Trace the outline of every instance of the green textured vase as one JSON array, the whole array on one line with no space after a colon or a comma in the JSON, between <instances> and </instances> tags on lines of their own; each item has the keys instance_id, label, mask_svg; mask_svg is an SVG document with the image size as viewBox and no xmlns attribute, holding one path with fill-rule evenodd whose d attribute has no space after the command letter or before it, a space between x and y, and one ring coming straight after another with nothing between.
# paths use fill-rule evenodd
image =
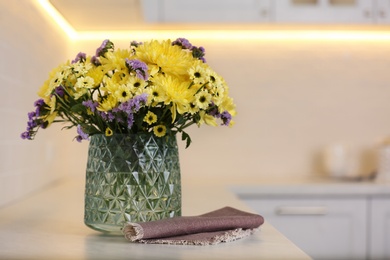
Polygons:
<instances>
[{"instance_id":1,"label":"green textured vase","mask_svg":"<svg viewBox=\"0 0 390 260\"><path fill-rule=\"evenodd\" d=\"M115 133L113 136L93 135L90 140L86 173L85 206L84 222L89 227L99 231L113 233L120 233L125 222L141 222L152 221L181 215L181 184L179 158L176 136L165 136L160 138L150 134L124 135Z\"/></svg>"}]
</instances>

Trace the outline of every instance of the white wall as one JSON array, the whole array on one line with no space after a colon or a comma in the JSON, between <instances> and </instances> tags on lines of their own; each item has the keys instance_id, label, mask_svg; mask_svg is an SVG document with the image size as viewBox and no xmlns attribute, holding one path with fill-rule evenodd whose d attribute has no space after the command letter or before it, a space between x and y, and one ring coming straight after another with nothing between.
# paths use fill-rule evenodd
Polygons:
<instances>
[{"instance_id":1,"label":"white wall","mask_svg":"<svg viewBox=\"0 0 390 260\"><path fill-rule=\"evenodd\" d=\"M62 135L53 129L41 132L35 141L20 140L20 133L26 130L27 112L34 110L33 103L38 97L36 93L46 78L50 70L68 58L69 41L59 29L49 23L30 0L22 0L14 1L0 0L0 51L1 55L0 64L0 79L1 89L0 116L1 120L0 135L0 206L23 196L57 179L66 172L67 162L62 153L66 147L60 146Z\"/></svg>"},{"instance_id":2,"label":"white wall","mask_svg":"<svg viewBox=\"0 0 390 260\"><path fill-rule=\"evenodd\" d=\"M350 147L355 156L364 163L354 171L368 175L375 167L372 160L371 151L382 138L390 135L390 42L312 41L210 41L192 42L196 45L203 45L206 49L206 58L209 64L227 80L231 93L237 104L236 125L232 128L193 127L189 129L193 142L190 148L181 150L182 177L202 181L218 181L218 177L247 181L259 177L288 179L313 176L324 174L321 159L321 154L325 147L334 143L342 143ZM81 50L91 55L100 44L100 41L82 41L73 45L73 54ZM126 48L132 39L130 34L129 41L114 41L118 47Z\"/></svg>"}]
</instances>

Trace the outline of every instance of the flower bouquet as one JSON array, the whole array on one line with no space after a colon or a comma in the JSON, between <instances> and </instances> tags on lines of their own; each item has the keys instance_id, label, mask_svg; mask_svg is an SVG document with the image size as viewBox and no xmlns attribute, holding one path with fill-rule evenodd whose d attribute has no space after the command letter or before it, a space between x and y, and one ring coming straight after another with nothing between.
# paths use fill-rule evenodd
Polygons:
<instances>
[{"instance_id":1,"label":"flower bouquet","mask_svg":"<svg viewBox=\"0 0 390 260\"><path fill-rule=\"evenodd\" d=\"M93 56L88 56L84 53L79 53L73 61L69 61L55 68L38 92L40 98L35 103L35 110L29 113L26 131L20 136L24 139L33 139L40 128L44 129L55 123L65 123L64 129L77 128L76 141L90 140L89 145L86 173L84 224L98 231L119 233L125 222L151 221L181 215L181 187L179 158L176 134L180 132L187 148L191 142L191 137L183 130L194 124L199 126L203 124L214 126L221 125L232 126L236 108L224 79L210 68L204 58L204 48L194 46L185 39L180 38L174 41L167 40L161 41L152 40L144 43L131 42L128 49L116 49L111 41L105 40Z\"/></svg>"},{"instance_id":2,"label":"flower bouquet","mask_svg":"<svg viewBox=\"0 0 390 260\"><path fill-rule=\"evenodd\" d=\"M193 124L200 125L205 124L213 126L220 124L228 126L233 126L232 117L236 115L235 106L229 94L229 89L223 78L210 68L204 59L205 52L204 48L194 46L182 37L174 41L168 40L161 41L153 40L145 42L131 42L128 49L115 49L112 41L106 39L92 57L80 52L75 59L59 66L52 71L49 77L38 92L40 98L35 103L35 111L28 113L27 130L20 135L24 139L33 139L40 128L45 129L53 123L65 123L64 128L68 129L73 127L77 128L76 141L88 140L90 136L97 134L104 134L108 136L115 134L126 134L153 133L158 137L180 133L186 142L186 148L191 142L190 136L183 130Z\"/></svg>"}]
</instances>

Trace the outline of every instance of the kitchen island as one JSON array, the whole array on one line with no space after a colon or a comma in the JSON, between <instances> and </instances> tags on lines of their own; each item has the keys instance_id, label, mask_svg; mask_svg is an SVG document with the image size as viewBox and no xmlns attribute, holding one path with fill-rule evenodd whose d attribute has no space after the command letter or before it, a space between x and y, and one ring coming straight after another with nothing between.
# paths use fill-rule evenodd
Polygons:
<instances>
[{"instance_id":1,"label":"kitchen island","mask_svg":"<svg viewBox=\"0 0 390 260\"><path fill-rule=\"evenodd\" d=\"M151 245L130 243L122 236L114 236L106 235L90 229L83 224L84 181L82 176L70 176L55 183L38 192L10 205L0 208L0 259L301 259L312 259L265 220L259 231L248 237L236 241L210 246L187 246ZM252 211L230 191L226 185L211 185L183 182L182 189L183 203L183 215L190 216L197 215L226 206L234 207L238 209L248 211Z\"/></svg>"}]
</instances>

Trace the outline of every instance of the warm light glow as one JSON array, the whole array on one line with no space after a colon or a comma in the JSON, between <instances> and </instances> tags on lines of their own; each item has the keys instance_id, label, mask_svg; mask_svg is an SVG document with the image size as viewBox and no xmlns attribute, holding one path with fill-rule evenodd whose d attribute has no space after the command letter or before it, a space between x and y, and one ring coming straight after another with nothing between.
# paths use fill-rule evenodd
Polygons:
<instances>
[{"instance_id":1,"label":"warm light glow","mask_svg":"<svg viewBox=\"0 0 390 260\"><path fill-rule=\"evenodd\" d=\"M244 40L295 40L328 41L390 41L390 30L347 30L349 29L342 30L322 29L324 30L302 29L255 29L251 29L241 30L237 29L229 30L224 29L218 30L209 30L205 29L201 30L148 30L112 31L76 31L67 21L52 5L48 0L36 0L37 2L72 40L96 40L109 39L113 40L120 39L128 39L130 38L139 40L177 38L182 37L193 39L241 41Z\"/></svg>"},{"instance_id":2,"label":"warm light glow","mask_svg":"<svg viewBox=\"0 0 390 260\"><path fill-rule=\"evenodd\" d=\"M110 38L111 39L128 39L129 37L142 40L147 39L160 39L184 37L191 39L222 40L235 40L239 41L246 40L303 40L336 41L390 41L390 32L384 31L348 31L350 30L340 31L324 30L320 31L312 30L277 30L273 31L269 30L148 30L135 30L131 31L110 31L88 32L80 32L78 35L78 39L83 40L90 40Z\"/></svg>"},{"instance_id":3,"label":"warm light glow","mask_svg":"<svg viewBox=\"0 0 390 260\"><path fill-rule=\"evenodd\" d=\"M37 2L43 9L55 22L67 35L69 38L74 40L78 38L78 34L74 29L68 22L48 0L36 0Z\"/></svg>"}]
</instances>

